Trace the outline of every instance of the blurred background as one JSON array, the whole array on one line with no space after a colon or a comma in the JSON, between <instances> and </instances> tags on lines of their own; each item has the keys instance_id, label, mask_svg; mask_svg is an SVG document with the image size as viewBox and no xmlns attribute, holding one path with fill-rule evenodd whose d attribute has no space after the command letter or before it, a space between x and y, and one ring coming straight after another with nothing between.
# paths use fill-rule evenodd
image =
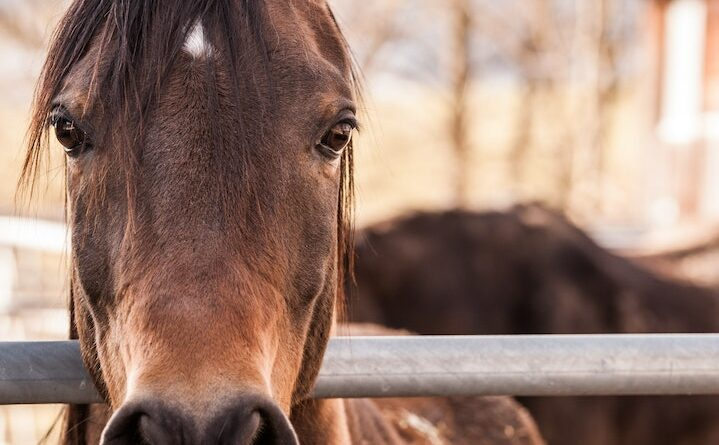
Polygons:
<instances>
[{"instance_id":1,"label":"blurred background","mask_svg":"<svg viewBox=\"0 0 719 445\"><path fill-rule=\"evenodd\" d=\"M677 263L674 272L711 286L716 283L711 260L719 226L719 1L713 0L331 0L363 72L366 91L362 130L357 147L357 226L362 227L419 210L468 209L472 210L505 209L517 203L538 202L564 213L606 248L639 255L693 248L703 251L702 260ZM67 245L63 224L63 168L59 150L52 155L33 200L14 201L32 93L53 27L68 3L60 0L0 0L0 340L59 339L66 336L64 251ZM0 445L37 443L53 419L57 407L0 407Z\"/></svg>"}]
</instances>

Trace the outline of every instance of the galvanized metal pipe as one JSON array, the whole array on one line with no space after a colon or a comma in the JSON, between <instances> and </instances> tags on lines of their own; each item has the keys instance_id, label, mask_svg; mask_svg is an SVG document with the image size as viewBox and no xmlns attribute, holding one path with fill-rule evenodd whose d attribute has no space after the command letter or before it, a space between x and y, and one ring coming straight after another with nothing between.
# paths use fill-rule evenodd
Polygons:
<instances>
[{"instance_id":1,"label":"galvanized metal pipe","mask_svg":"<svg viewBox=\"0 0 719 445\"><path fill-rule=\"evenodd\" d=\"M101 400L82 363L78 341L57 341L55 342L0 342L0 404L77 403L90 403Z\"/></svg>"},{"instance_id":2,"label":"galvanized metal pipe","mask_svg":"<svg viewBox=\"0 0 719 445\"><path fill-rule=\"evenodd\" d=\"M315 397L390 397L456 395L544 395L719 394L719 334L691 334L655 335L563 335L541 336L339 337L331 340L315 390ZM77 342L0 342L0 404L33 403L88 403L100 400L81 364Z\"/></svg>"},{"instance_id":3,"label":"galvanized metal pipe","mask_svg":"<svg viewBox=\"0 0 719 445\"><path fill-rule=\"evenodd\" d=\"M690 335L656 335L577 335L368 338L336 339L330 346L316 390L317 396L326 397L457 395L511 395L538 396L660 394L719 394L719 334Z\"/></svg>"}]
</instances>

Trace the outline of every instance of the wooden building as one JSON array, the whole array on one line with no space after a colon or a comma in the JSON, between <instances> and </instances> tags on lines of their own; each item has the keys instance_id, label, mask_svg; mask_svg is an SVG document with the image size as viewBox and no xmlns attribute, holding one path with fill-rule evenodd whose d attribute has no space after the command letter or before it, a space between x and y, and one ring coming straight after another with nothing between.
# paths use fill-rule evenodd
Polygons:
<instances>
[{"instance_id":1,"label":"wooden building","mask_svg":"<svg viewBox=\"0 0 719 445\"><path fill-rule=\"evenodd\" d=\"M655 130L647 157L651 167L648 185L649 200L662 218L661 212L675 214L663 216L676 219L698 219L719 221L719 0L652 0L649 16L649 44L648 59L653 61Z\"/></svg>"}]
</instances>

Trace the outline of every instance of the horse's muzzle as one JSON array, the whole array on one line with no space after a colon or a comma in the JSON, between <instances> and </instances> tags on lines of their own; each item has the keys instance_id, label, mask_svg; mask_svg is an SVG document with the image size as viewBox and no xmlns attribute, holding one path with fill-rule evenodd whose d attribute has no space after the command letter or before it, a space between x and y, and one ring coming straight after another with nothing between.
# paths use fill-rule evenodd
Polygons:
<instances>
[{"instance_id":1,"label":"horse's muzzle","mask_svg":"<svg viewBox=\"0 0 719 445\"><path fill-rule=\"evenodd\" d=\"M177 409L169 407L158 399L138 401L126 403L113 415L102 436L101 445L288 445L300 445L297 437L288 419L275 403L263 396L251 395L241 397L227 408L222 410L210 420L199 421Z\"/></svg>"}]
</instances>

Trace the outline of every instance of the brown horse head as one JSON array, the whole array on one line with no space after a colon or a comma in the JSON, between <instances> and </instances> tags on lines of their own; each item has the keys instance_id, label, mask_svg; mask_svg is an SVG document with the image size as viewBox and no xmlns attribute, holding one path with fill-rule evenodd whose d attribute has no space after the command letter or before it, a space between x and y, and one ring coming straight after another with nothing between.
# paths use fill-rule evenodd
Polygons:
<instances>
[{"instance_id":1,"label":"brown horse head","mask_svg":"<svg viewBox=\"0 0 719 445\"><path fill-rule=\"evenodd\" d=\"M224 443L297 443L288 418L291 408L309 395L330 333L347 234L351 175L351 135L355 128L355 80L347 47L325 0L246 0L76 0L56 31L36 96L25 175L32 179L49 129L66 151L68 217L72 235L72 318L86 364L114 413L102 437L107 444Z\"/></svg>"}]
</instances>

